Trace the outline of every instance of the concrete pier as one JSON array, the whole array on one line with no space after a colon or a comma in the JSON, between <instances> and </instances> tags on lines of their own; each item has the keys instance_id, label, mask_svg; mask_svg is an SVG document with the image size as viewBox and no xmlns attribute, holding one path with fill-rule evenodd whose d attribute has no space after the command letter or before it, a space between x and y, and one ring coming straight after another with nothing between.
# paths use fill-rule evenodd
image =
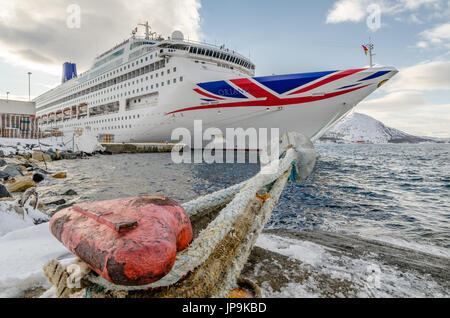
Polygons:
<instances>
[{"instance_id":1,"label":"concrete pier","mask_svg":"<svg viewBox=\"0 0 450 318\"><path fill-rule=\"evenodd\" d=\"M172 152L173 148L178 146L174 144L146 143L102 143L102 145L105 149L113 154L134 153L165 153Z\"/></svg>"}]
</instances>

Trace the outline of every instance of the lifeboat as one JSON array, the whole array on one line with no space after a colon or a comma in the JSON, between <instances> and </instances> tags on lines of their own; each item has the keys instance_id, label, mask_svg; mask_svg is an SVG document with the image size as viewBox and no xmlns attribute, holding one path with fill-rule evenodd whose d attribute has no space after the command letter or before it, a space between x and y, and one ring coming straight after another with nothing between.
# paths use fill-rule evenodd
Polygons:
<instances>
[{"instance_id":1,"label":"lifeboat","mask_svg":"<svg viewBox=\"0 0 450 318\"><path fill-rule=\"evenodd\" d=\"M87 104L81 104L79 107L80 114L87 114L88 106Z\"/></svg>"},{"instance_id":2,"label":"lifeboat","mask_svg":"<svg viewBox=\"0 0 450 318\"><path fill-rule=\"evenodd\" d=\"M71 110L70 108L66 108L63 113L64 113L64 118L70 118L71 114Z\"/></svg>"},{"instance_id":3,"label":"lifeboat","mask_svg":"<svg viewBox=\"0 0 450 318\"><path fill-rule=\"evenodd\" d=\"M62 120L63 114L63 112L61 111L57 111L56 113L56 117L57 121Z\"/></svg>"},{"instance_id":4,"label":"lifeboat","mask_svg":"<svg viewBox=\"0 0 450 318\"><path fill-rule=\"evenodd\" d=\"M50 223L50 229L54 236L83 261L96 273L116 285L129 286L137 286L146 285L159 280L168 274L174 265L176 254L188 247L193 239L193 234L190 220L185 211L178 203L168 198L160 196L141 196L143 197L120 199L100 202L79 204L61 211L54 215Z\"/></svg>"}]
</instances>

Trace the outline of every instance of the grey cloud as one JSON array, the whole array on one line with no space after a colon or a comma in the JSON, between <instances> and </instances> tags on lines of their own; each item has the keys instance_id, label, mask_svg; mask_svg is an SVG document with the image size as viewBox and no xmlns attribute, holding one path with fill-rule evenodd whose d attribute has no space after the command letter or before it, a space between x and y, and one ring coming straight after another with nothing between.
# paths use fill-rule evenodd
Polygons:
<instances>
[{"instance_id":1,"label":"grey cloud","mask_svg":"<svg viewBox=\"0 0 450 318\"><path fill-rule=\"evenodd\" d=\"M200 4L198 0L168 0L164 1L152 0L139 1L111 0L80 0L76 1L81 8L81 29L69 29L66 24L68 5L75 2L71 0L0 0L0 5L6 7L8 18L0 19L0 45L10 53L15 54L23 60L48 65L58 65L67 60L77 62L82 69L87 69L95 56L130 36L131 31L138 22L149 20L156 31L166 36L170 34L174 29L180 29L192 38L198 37L200 20L198 11Z\"/></svg>"},{"instance_id":2,"label":"grey cloud","mask_svg":"<svg viewBox=\"0 0 450 318\"><path fill-rule=\"evenodd\" d=\"M55 63L52 59L42 55L34 50L30 49L23 49L25 50L16 51L15 53L25 59L42 64L51 64Z\"/></svg>"}]
</instances>

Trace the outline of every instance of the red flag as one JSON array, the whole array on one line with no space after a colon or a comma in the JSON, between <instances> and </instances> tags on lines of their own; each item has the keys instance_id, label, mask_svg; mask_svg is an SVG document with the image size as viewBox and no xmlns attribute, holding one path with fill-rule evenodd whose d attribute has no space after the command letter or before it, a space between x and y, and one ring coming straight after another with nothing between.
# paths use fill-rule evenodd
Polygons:
<instances>
[{"instance_id":1,"label":"red flag","mask_svg":"<svg viewBox=\"0 0 450 318\"><path fill-rule=\"evenodd\" d=\"M362 45L363 48L365 52L366 57L368 54L368 48L364 45Z\"/></svg>"}]
</instances>

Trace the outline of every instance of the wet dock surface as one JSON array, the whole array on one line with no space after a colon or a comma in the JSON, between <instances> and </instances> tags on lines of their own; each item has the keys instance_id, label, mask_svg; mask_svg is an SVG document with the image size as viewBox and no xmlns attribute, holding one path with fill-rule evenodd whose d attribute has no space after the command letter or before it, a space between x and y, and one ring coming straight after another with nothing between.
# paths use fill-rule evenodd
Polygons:
<instances>
[{"instance_id":1,"label":"wet dock surface","mask_svg":"<svg viewBox=\"0 0 450 318\"><path fill-rule=\"evenodd\" d=\"M358 237L318 231L308 231L266 230L257 243L242 274L244 278L252 280L261 287L265 297L373 297L450 297L450 258L426 253L373 240L363 239Z\"/></svg>"},{"instance_id":2,"label":"wet dock surface","mask_svg":"<svg viewBox=\"0 0 450 318\"><path fill-rule=\"evenodd\" d=\"M102 145L105 149L113 154L124 154L129 153L127 154L140 153L170 153L175 148L175 144L150 143L149 143L103 143Z\"/></svg>"}]
</instances>

